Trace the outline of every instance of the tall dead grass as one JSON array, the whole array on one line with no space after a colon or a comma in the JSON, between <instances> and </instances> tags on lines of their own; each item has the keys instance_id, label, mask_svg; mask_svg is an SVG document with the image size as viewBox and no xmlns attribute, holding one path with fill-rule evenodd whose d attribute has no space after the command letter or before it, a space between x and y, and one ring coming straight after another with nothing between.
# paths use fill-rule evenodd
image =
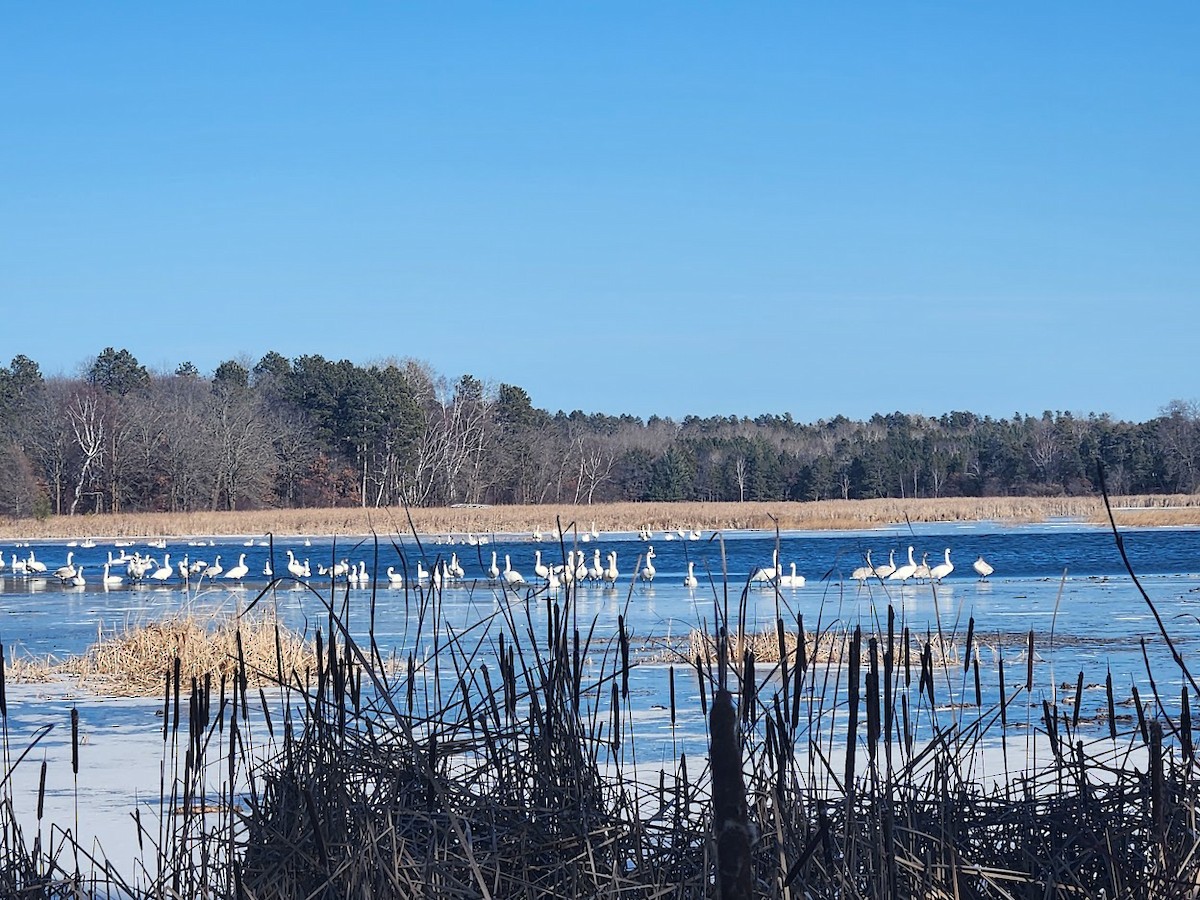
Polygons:
<instances>
[{"instance_id":1,"label":"tall dead grass","mask_svg":"<svg viewBox=\"0 0 1200 900\"><path fill-rule=\"evenodd\" d=\"M303 684L306 671L312 667L312 645L276 619L273 614L203 616L186 612L167 619L128 626L101 636L83 655L63 661L21 659L9 673L13 681L45 682L57 678L72 678L92 693L114 696L153 696L162 690L166 672L186 682L210 680L213 684L230 683L235 676L246 676L249 684L257 686L278 682L280 670L287 679L294 672Z\"/></svg>"},{"instance_id":2,"label":"tall dead grass","mask_svg":"<svg viewBox=\"0 0 1200 900\"><path fill-rule=\"evenodd\" d=\"M1031 498L999 497L991 498L891 499L845 501L713 503L632 503L432 508L411 509L412 521L423 534L551 534L557 521L586 530L633 532L646 527L655 530L695 529L710 530L752 529L819 530L871 528L904 522L949 522L990 520L1006 523L1038 522L1061 516L1099 523L1105 519L1101 502L1094 497ZM119 538L201 535L353 535L409 532L408 512L402 508L339 508L238 511L234 512L113 514L0 521L0 539ZM1119 524L1200 524L1200 495L1118 497L1114 499Z\"/></svg>"}]
</instances>

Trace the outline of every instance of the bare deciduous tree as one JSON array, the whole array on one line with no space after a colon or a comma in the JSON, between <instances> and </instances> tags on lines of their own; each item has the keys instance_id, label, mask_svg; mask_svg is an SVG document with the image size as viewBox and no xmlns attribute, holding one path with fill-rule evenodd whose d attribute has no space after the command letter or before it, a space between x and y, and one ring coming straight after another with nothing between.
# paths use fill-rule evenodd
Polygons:
<instances>
[{"instance_id":1,"label":"bare deciduous tree","mask_svg":"<svg viewBox=\"0 0 1200 900\"><path fill-rule=\"evenodd\" d=\"M33 515L38 495L38 489L32 465L21 449L13 442L0 447L0 514L21 518Z\"/></svg>"},{"instance_id":2,"label":"bare deciduous tree","mask_svg":"<svg viewBox=\"0 0 1200 900\"><path fill-rule=\"evenodd\" d=\"M1196 491L1200 464L1200 404L1181 400L1174 400L1161 410L1162 415L1157 428L1160 439L1168 450L1168 470L1175 480L1175 490L1190 493Z\"/></svg>"},{"instance_id":3,"label":"bare deciduous tree","mask_svg":"<svg viewBox=\"0 0 1200 900\"><path fill-rule=\"evenodd\" d=\"M176 379L165 385L157 406L161 414L160 425L147 428L144 434L146 450L152 453L157 445L157 463L152 463L161 481L164 505L171 511L194 511L208 506L212 495L211 485L217 465L212 458L216 451L206 427L209 387L205 383L182 379ZM156 433L159 438L156 445L152 439Z\"/></svg>"},{"instance_id":4,"label":"bare deciduous tree","mask_svg":"<svg viewBox=\"0 0 1200 900\"><path fill-rule=\"evenodd\" d=\"M415 443L412 468L405 493L406 500L415 505L437 502L452 504L463 498L475 503L483 491L479 467L483 459L489 427L492 400L480 382L470 376L463 376L450 390L444 379L434 377L416 364L410 364L406 374L423 417L421 432Z\"/></svg>"},{"instance_id":5,"label":"bare deciduous tree","mask_svg":"<svg viewBox=\"0 0 1200 900\"><path fill-rule=\"evenodd\" d=\"M1029 453L1032 464L1044 482L1051 482L1061 451L1058 432L1048 411L1040 418L1031 422Z\"/></svg>"},{"instance_id":6,"label":"bare deciduous tree","mask_svg":"<svg viewBox=\"0 0 1200 900\"><path fill-rule=\"evenodd\" d=\"M576 470L574 503L578 503L582 501L590 505L598 488L609 480L617 455L612 443L603 436L587 432L581 429L573 429L571 435L571 448Z\"/></svg>"},{"instance_id":7,"label":"bare deciduous tree","mask_svg":"<svg viewBox=\"0 0 1200 900\"><path fill-rule=\"evenodd\" d=\"M739 490L739 502L744 502L746 489L747 477L747 461L745 455L739 455L735 461L734 474Z\"/></svg>"},{"instance_id":8,"label":"bare deciduous tree","mask_svg":"<svg viewBox=\"0 0 1200 900\"><path fill-rule=\"evenodd\" d=\"M76 390L67 406L67 415L80 457L80 464L76 478L74 492L68 515L74 515L78 508L85 486L90 484L101 466L106 440L106 408L96 390Z\"/></svg>"},{"instance_id":9,"label":"bare deciduous tree","mask_svg":"<svg viewBox=\"0 0 1200 900\"><path fill-rule=\"evenodd\" d=\"M68 407L76 386L71 382L61 379L54 379L46 382L42 395L42 403L31 411L28 429L28 451L35 468L47 485L52 509L55 514L62 514L74 447L74 440L69 420Z\"/></svg>"},{"instance_id":10,"label":"bare deciduous tree","mask_svg":"<svg viewBox=\"0 0 1200 900\"><path fill-rule=\"evenodd\" d=\"M301 481L311 469L320 452L320 448L312 432L300 417L289 410L273 417L270 426L275 457L275 480L279 500L286 506L293 506L297 503Z\"/></svg>"},{"instance_id":11,"label":"bare deciduous tree","mask_svg":"<svg viewBox=\"0 0 1200 900\"><path fill-rule=\"evenodd\" d=\"M262 505L269 494L275 475L275 457L270 433L256 398L248 389L235 386L213 389L206 429L211 436L214 453L209 456L214 465L211 489L211 508L231 510Z\"/></svg>"}]
</instances>

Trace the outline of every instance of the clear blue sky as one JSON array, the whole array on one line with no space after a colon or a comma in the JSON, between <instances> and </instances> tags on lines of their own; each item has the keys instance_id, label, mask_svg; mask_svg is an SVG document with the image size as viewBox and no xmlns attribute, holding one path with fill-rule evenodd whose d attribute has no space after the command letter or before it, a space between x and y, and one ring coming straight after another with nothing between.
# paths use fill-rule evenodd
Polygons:
<instances>
[{"instance_id":1,"label":"clear blue sky","mask_svg":"<svg viewBox=\"0 0 1200 900\"><path fill-rule=\"evenodd\" d=\"M153 370L191 360L208 373L224 358L316 353L366 364L389 356L422 358L440 372L522 385L540 407L648 415L791 413L801 421L899 410L933 415L959 408L999 416L1055 409L1147 420L1172 398L1196 399L1200 299L1200 5L1112 3L361 3L349 4L234 3L4 4L0 7L0 363L24 352L50 373L72 374L105 346L125 347Z\"/></svg>"}]
</instances>

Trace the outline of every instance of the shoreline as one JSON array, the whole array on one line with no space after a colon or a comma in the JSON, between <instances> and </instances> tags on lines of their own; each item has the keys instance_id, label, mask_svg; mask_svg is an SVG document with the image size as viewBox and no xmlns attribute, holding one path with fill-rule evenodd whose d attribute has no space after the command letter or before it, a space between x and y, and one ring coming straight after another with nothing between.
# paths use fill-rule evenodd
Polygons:
<instances>
[{"instance_id":1,"label":"shoreline","mask_svg":"<svg viewBox=\"0 0 1200 900\"><path fill-rule=\"evenodd\" d=\"M989 497L769 502L732 502L618 503L583 505L467 506L428 508L335 508L176 513L127 513L0 520L0 540L105 540L206 536L231 538L337 537L412 536L414 530L423 539L443 535L556 535L559 523L567 535L592 531L637 533L644 528L654 531L818 531L859 530L913 523L992 521L1002 524L1027 524L1071 518L1085 524L1107 524L1107 515L1100 497ZM1113 515L1119 526L1200 526L1200 495L1140 495L1112 497Z\"/></svg>"}]
</instances>

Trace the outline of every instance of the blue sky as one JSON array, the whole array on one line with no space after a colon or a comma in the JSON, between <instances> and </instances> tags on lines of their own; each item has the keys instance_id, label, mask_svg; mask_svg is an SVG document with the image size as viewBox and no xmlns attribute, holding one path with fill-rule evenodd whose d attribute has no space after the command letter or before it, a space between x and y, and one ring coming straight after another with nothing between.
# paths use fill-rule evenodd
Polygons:
<instances>
[{"instance_id":1,"label":"blue sky","mask_svg":"<svg viewBox=\"0 0 1200 900\"><path fill-rule=\"evenodd\" d=\"M106 346L125 347L154 370L191 360L206 372L227 358L316 353L361 363L416 356L444 374L522 385L539 407L647 415L791 413L800 420L900 411L934 415L960 408L997 416L1065 409L1144 421L1173 398L1197 399L1195 350L1200 314L1200 8L1190 4L1043 3L897 4L548 3L212 4L3 4L0 32L0 362L24 352L50 373L70 374Z\"/></svg>"}]
</instances>

